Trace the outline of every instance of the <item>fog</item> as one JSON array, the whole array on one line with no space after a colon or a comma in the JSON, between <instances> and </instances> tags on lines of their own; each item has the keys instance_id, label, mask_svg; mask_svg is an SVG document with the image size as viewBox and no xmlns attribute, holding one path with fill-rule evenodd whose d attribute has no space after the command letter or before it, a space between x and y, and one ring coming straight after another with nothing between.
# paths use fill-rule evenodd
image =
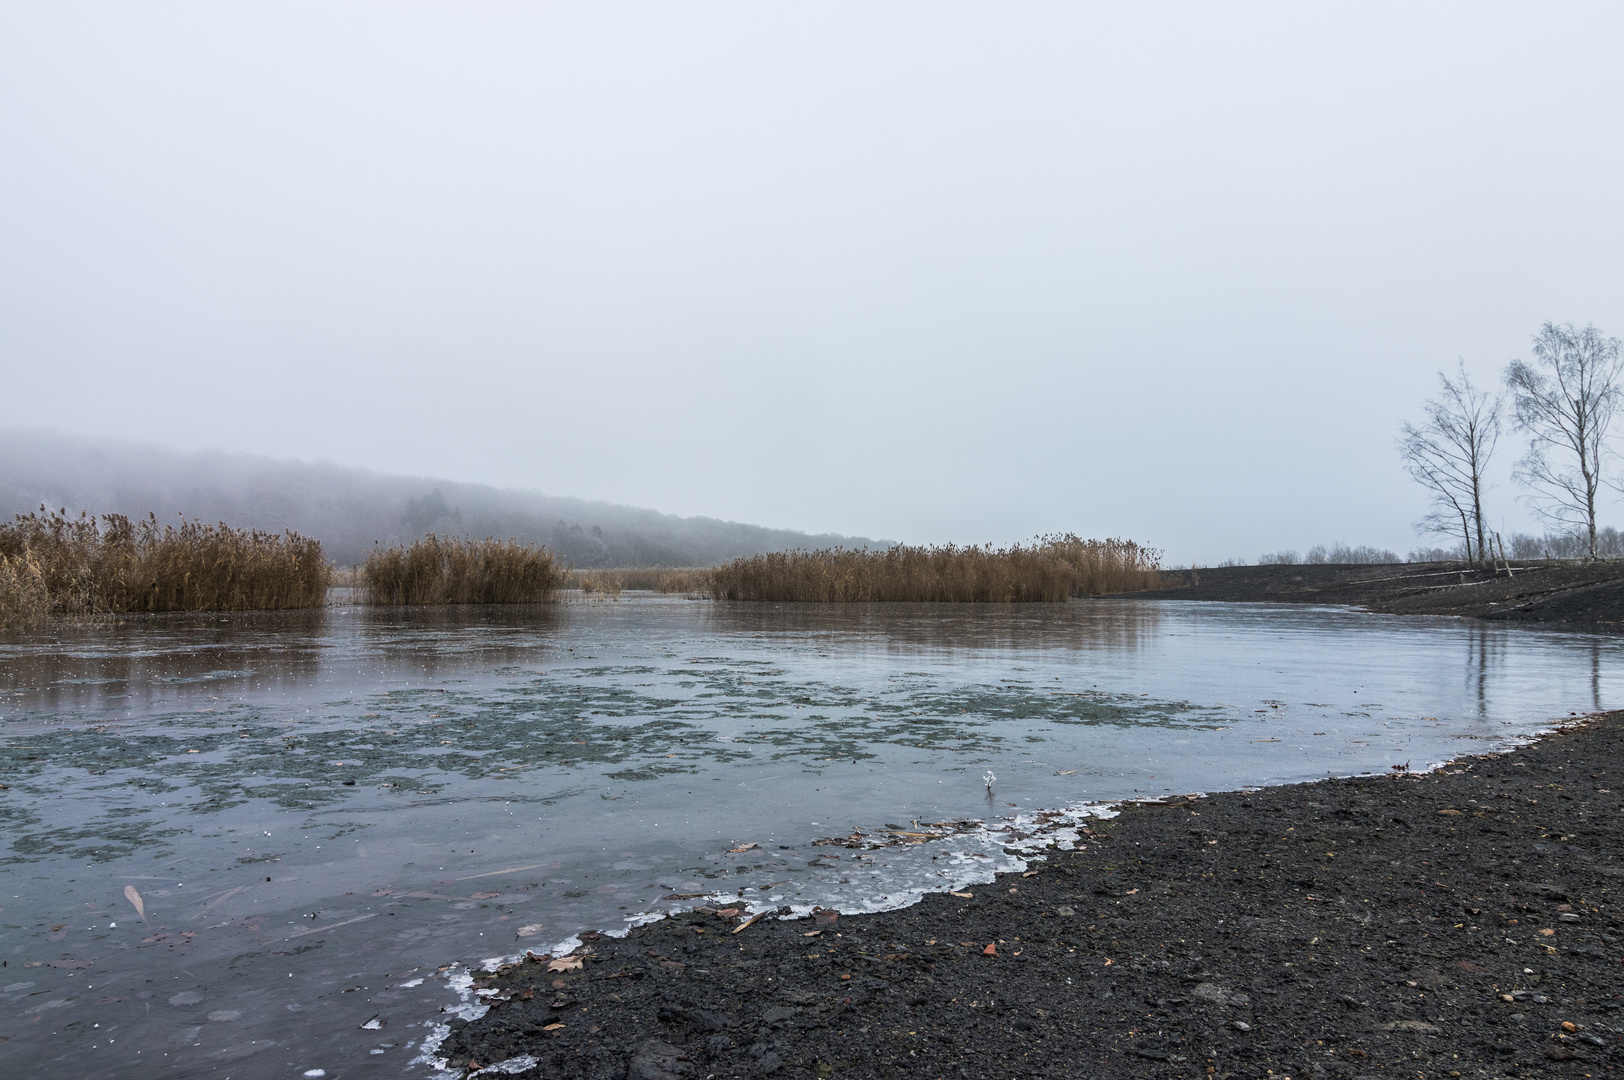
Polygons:
<instances>
[{"instance_id":1,"label":"fog","mask_svg":"<svg viewBox=\"0 0 1624 1080\"><path fill-rule=\"evenodd\" d=\"M1623 11L1614 5L1205 5L317 4L271 4L9 4L0 9L0 424L515 488L784 528L920 541L1005 542L1052 530L1134 536L1187 563L1340 541L1409 550L1426 500L1398 465L1394 436L1457 358L1488 383L1548 318L1624 334ZM1488 514L1503 531L1536 531L1507 474L1521 440L1503 440ZM1610 491L1603 521L1624 520Z\"/></svg>"},{"instance_id":2,"label":"fog","mask_svg":"<svg viewBox=\"0 0 1624 1080\"><path fill-rule=\"evenodd\" d=\"M217 452L180 453L137 443L77 438L39 430L0 431L0 520L37 510L121 514L137 519L153 514L161 524L177 524L184 518L276 532L291 530L321 540L326 557L342 566L360 563L375 545L409 541L429 533L518 540L548 547L572 567L711 566L742 556L794 548L889 546L870 538L776 530L700 517L684 518L633 507L417 477L393 476L324 462L312 464Z\"/></svg>"}]
</instances>

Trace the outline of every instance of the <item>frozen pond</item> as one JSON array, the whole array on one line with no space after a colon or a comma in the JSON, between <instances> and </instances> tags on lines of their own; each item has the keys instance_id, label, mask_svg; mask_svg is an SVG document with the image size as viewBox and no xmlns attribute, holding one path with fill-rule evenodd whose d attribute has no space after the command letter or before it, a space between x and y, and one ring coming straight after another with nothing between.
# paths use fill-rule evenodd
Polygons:
<instances>
[{"instance_id":1,"label":"frozen pond","mask_svg":"<svg viewBox=\"0 0 1624 1080\"><path fill-rule=\"evenodd\" d=\"M896 903L1012 865L1001 833L975 829L921 845L866 851L810 843L861 829L980 819L995 827L1041 808L1413 767L1495 747L1576 713L1620 704L1619 639L1439 619L1389 617L1307 607L1112 601L1012 607L731 605L651 597L508 610L384 612L350 608L272 616L164 618L0 637L0 959L0 1064L11 1076L51 1068L75 1076L340 1077L431 1073L413 1060L455 996L436 969L620 926L638 914L694 904L668 895L729 893L753 907L820 903L850 911Z\"/></svg>"}]
</instances>

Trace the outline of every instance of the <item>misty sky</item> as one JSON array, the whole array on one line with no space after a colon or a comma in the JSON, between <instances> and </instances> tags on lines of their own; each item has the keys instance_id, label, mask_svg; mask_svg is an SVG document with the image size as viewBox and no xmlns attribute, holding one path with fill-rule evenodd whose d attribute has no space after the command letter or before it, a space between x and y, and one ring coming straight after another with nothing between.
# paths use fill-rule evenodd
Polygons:
<instances>
[{"instance_id":1,"label":"misty sky","mask_svg":"<svg viewBox=\"0 0 1624 1080\"><path fill-rule=\"evenodd\" d=\"M1051 530L1127 535L1165 547L1172 561L1210 561L1339 539L1409 550L1425 501L1397 464L1395 434L1458 356L1489 383L1547 318L1624 333L1624 7L1609 5L597 4L276 3L0 3L0 422L479 481L779 526L920 541L1008 541ZM1504 531L1533 529L1504 475L1488 507ZM1624 507L1611 492L1602 519L1624 526ZM1506 474L1522 440L1507 438L1499 457Z\"/></svg>"}]
</instances>

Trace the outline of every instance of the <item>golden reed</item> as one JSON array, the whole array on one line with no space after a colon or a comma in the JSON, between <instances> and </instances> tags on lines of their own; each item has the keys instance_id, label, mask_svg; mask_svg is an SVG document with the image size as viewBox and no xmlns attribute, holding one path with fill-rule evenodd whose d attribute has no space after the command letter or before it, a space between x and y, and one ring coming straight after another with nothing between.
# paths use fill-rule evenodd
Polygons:
<instances>
[{"instance_id":1,"label":"golden reed","mask_svg":"<svg viewBox=\"0 0 1624 1080\"><path fill-rule=\"evenodd\" d=\"M1038 538L1030 545L1006 548L942 546L900 546L880 551L833 549L777 553L738 559L711 572L711 595L717 599L807 602L967 602L971 603L1060 602L1072 596L1145 590L1161 587L1160 552L1123 539L1087 540L1070 534Z\"/></svg>"},{"instance_id":2,"label":"golden reed","mask_svg":"<svg viewBox=\"0 0 1624 1080\"><path fill-rule=\"evenodd\" d=\"M36 625L48 614L87 615L114 613L261 610L314 607L324 604L330 571L319 542L290 532L280 535L184 521L178 526L159 526L154 515L136 523L120 514L71 518L63 511L48 512L44 508L0 526L0 621Z\"/></svg>"},{"instance_id":3,"label":"golden reed","mask_svg":"<svg viewBox=\"0 0 1624 1080\"><path fill-rule=\"evenodd\" d=\"M511 540L444 538L431 534L406 546L375 547L359 570L365 602L376 605L481 604L512 604L545 602L564 584L565 570L549 550Z\"/></svg>"}]
</instances>

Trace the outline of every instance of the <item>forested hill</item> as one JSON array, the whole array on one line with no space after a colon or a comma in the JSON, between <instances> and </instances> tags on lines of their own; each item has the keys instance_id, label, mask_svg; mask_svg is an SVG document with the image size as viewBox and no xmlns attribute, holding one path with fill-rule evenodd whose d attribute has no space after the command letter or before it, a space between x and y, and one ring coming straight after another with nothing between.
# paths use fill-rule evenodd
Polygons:
<instances>
[{"instance_id":1,"label":"forested hill","mask_svg":"<svg viewBox=\"0 0 1624 1080\"><path fill-rule=\"evenodd\" d=\"M680 517L646 509L486 486L387 474L329 464L313 464L226 453L182 453L151 446L79 438L40 430L0 430L0 518L46 506L145 517L150 510L165 522L184 517L280 532L286 528L321 539L328 556L343 565L361 560L376 542L407 541L429 532L513 538L550 547L574 567L708 566L741 556L793 548L890 546L867 538L809 534L699 517Z\"/></svg>"}]
</instances>

